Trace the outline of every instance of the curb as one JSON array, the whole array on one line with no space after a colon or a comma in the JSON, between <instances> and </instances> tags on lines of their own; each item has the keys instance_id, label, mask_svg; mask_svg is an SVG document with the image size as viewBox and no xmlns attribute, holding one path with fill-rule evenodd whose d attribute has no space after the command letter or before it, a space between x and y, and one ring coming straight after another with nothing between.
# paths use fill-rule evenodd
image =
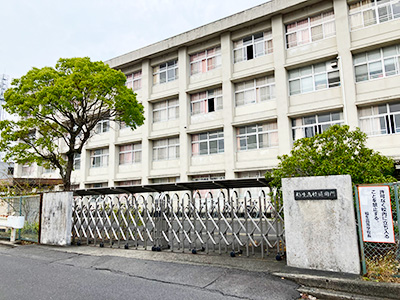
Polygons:
<instances>
[{"instance_id":1,"label":"curb","mask_svg":"<svg viewBox=\"0 0 400 300\"><path fill-rule=\"evenodd\" d=\"M311 288L333 291L350 294L354 296L363 296L369 297L376 297L378 299L399 299L400 295L400 284L394 283L389 283L364 281L360 279L346 279L323 276L319 276L299 274L277 273L273 273L273 275L294 281L300 285ZM345 298L336 298L339 299L347 299ZM358 299L366 299L361 297Z\"/></svg>"}]
</instances>

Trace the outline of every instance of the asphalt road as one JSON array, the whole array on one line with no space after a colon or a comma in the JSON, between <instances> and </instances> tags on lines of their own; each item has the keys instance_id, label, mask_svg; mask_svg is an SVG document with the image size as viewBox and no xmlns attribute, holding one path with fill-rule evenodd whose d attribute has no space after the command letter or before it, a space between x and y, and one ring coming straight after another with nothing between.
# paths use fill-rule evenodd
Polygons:
<instances>
[{"instance_id":1,"label":"asphalt road","mask_svg":"<svg viewBox=\"0 0 400 300\"><path fill-rule=\"evenodd\" d=\"M299 294L297 290L298 286L290 281L280 279L263 272L256 272L209 266L156 261L122 257L86 255L57 251L50 248L33 245L11 248L0 245L0 300L6 299L31 300L55 299L59 300L68 299L138 299L142 300L151 299L262 299L280 300L299 299Z\"/></svg>"}]
</instances>

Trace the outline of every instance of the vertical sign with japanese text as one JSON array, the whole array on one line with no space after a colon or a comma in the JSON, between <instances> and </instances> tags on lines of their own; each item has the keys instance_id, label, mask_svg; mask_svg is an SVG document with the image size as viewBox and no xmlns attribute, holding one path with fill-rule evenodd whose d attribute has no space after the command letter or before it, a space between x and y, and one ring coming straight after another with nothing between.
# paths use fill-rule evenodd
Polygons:
<instances>
[{"instance_id":1,"label":"vertical sign with japanese text","mask_svg":"<svg viewBox=\"0 0 400 300\"><path fill-rule=\"evenodd\" d=\"M390 191L389 186L358 186L358 190L360 209L361 220L363 240L365 242L388 243L395 243L394 231L391 206Z\"/></svg>"}]
</instances>

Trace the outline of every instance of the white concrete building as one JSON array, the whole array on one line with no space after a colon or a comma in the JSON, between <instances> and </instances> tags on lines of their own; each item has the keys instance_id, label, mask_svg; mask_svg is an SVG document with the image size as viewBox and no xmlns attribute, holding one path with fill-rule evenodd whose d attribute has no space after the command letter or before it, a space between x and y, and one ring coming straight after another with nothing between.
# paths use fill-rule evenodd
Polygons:
<instances>
[{"instance_id":1,"label":"white concrete building","mask_svg":"<svg viewBox=\"0 0 400 300\"><path fill-rule=\"evenodd\" d=\"M400 159L400 65L400 0L331 1L273 0L261 5L112 59L107 62L111 67L122 70L128 78L127 85L134 89L145 109L145 124L135 131L107 121L99 125L98 132L87 145L81 157L77 157L73 180L77 187L111 186L197 180L211 178L238 178L260 175L278 164L277 155L289 153L294 139L314 135L337 123L359 127L369 135L368 146L396 159ZM35 168L33 177L57 177L48 169L43 175L41 168ZM19 166L18 175L29 174Z\"/></svg>"}]
</instances>

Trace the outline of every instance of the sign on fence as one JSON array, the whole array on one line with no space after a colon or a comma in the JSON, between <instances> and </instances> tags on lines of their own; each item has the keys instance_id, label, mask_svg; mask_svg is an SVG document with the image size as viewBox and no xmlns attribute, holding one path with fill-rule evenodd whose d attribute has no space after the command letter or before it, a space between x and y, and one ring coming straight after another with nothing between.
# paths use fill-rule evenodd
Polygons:
<instances>
[{"instance_id":1,"label":"sign on fence","mask_svg":"<svg viewBox=\"0 0 400 300\"><path fill-rule=\"evenodd\" d=\"M383 185L385 186L359 186L358 190L362 230L363 240L364 242L387 243L395 243L395 240L391 205L390 191L389 186Z\"/></svg>"}]
</instances>

